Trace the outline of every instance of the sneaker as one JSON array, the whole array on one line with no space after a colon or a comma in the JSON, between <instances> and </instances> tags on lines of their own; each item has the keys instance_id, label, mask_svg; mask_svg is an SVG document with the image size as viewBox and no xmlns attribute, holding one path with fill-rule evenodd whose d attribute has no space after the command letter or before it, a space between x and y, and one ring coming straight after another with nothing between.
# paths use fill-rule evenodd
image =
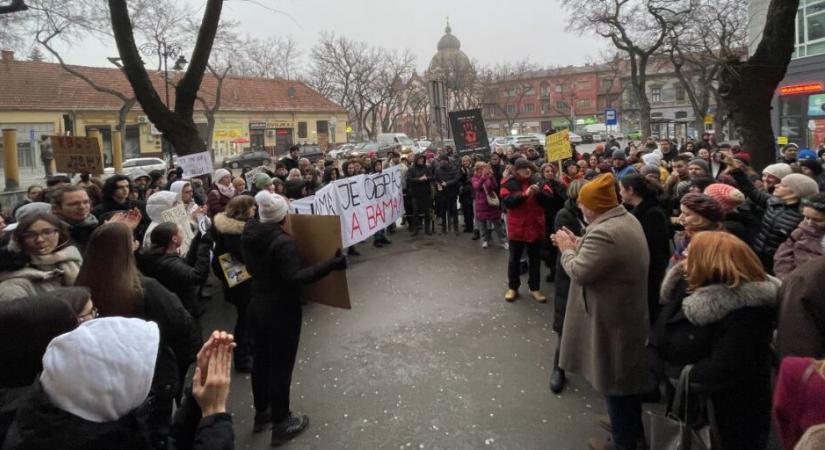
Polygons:
<instances>
[{"instance_id":1,"label":"sneaker","mask_svg":"<svg viewBox=\"0 0 825 450\"><path fill-rule=\"evenodd\" d=\"M547 299L542 292L538 290L533 290L535 291L531 291L531 295L535 301L542 303L546 302Z\"/></svg>"},{"instance_id":2,"label":"sneaker","mask_svg":"<svg viewBox=\"0 0 825 450\"><path fill-rule=\"evenodd\" d=\"M271 424L271 418L270 411L271 410L267 409L259 412L256 411L254 418L253 431L255 433L261 432L268 428Z\"/></svg>"},{"instance_id":3,"label":"sneaker","mask_svg":"<svg viewBox=\"0 0 825 450\"><path fill-rule=\"evenodd\" d=\"M481 245L481 246L483 249L487 249L488 247L488 243L487 241L483 241Z\"/></svg>"},{"instance_id":4,"label":"sneaker","mask_svg":"<svg viewBox=\"0 0 825 450\"><path fill-rule=\"evenodd\" d=\"M509 250L509 246L508 242L505 242L501 244L501 248L507 250Z\"/></svg>"},{"instance_id":5,"label":"sneaker","mask_svg":"<svg viewBox=\"0 0 825 450\"><path fill-rule=\"evenodd\" d=\"M271 444L274 447L282 445L288 442L305 430L309 424L309 418L305 415L294 416L290 411L289 416L282 422L273 426Z\"/></svg>"},{"instance_id":6,"label":"sneaker","mask_svg":"<svg viewBox=\"0 0 825 450\"><path fill-rule=\"evenodd\" d=\"M508 289L506 293L505 294L505 300L509 302L511 302L515 301L518 296L519 295L517 290L512 289Z\"/></svg>"}]
</instances>

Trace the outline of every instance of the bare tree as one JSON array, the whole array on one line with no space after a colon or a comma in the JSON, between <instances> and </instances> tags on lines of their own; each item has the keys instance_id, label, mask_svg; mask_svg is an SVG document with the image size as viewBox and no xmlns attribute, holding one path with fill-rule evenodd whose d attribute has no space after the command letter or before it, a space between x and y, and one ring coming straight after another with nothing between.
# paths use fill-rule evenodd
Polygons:
<instances>
[{"instance_id":1,"label":"bare tree","mask_svg":"<svg viewBox=\"0 0 825 450\"><path fill-rule=\"evenodd\" d=\"M215 36L217 32L223 4L223 0L207 0L198 35L186 72L176 85L174 111L165 105L156 91L146 70L143 66L136 42L129 10L126 0L108 0L109 9L114 36L126 75L144 111L172 145L180 156L205 151L205 143L200 137L193 120L194 106L209 60Z\"/></svg>"},{"instance_id":2,"label":"bare tree","mask_svg":"<svg viewBox=\"0 0 825 450\"><path fill-rule=\"evenodd\" d=\"M489 112L498 112L503 116L507 124L507 130L512 129L522 112L522 101L526 96L535 94L538 89L535 81L529 78L535 77L539 67L527 59L513 63L500 63L491 68L482 70L481 81L484 87L483 104Z\"/></svg>"},{"instance_id":3,"label":"bare tree","mask_svg":"<svg viewBox=\"0 0 825 450\"><path fill-rule=\"evenodd\" d=\"M232 73L238 75L270 78L295 79L300 70L301 52L296 41L290 36L271 36L263 39L247 36L235 55L236 62Z\"/></svg>"},{"instance_id":4,"label":"bare tree","mask_svg":"<svg viewBox=\"0 0 825 450\"><path fill-rule=\"evenodd\" d=\"M10 0L10 3L6 4L0 4L0 14L7 14L24 11L28 9L27 5L26 5L24 0Z\"/></svg>"},{"instance_id":5,"label":"bare tree","mask_svg":"<svg viewBox=\"0 0 825 450\"><path fill-rule=\"evenodd\" d=\"M647 67L651 58L662 46L673 27L681 21L690 9L690 3L683 0L564 0L564 5L574 14L570 28L581 33L595 31L599 35L609 39L616 48L627 55L629 62L631 85L639 102L641 132L645 137L651 135L650 118L650 102L647 95Z\"/></svg>"},{"instance_id":6,"label":"bare tree","mask_svg":"<svg viewBox=\"0 0 825 450\"><path fill-rule=\"evenodd\" d=\"M672 29L664 47L670 65L684 90L694 112L696 131L704 130L704 117L709 113L712 99L718 105L715 119L717 136L720 136L725 114L720 110L723 106L718 93L718 84L722 68L727 60L740 57L745 53L747 45L747 0L693 0L697 1L685 22L676 26Z\"/></svg>"},{"instance_id":7,"label":"bare tree","mask_svg":"<svg viewBox=\"0 0 825 450\"><path fill-rule=\"evenodd\" d=\"M761 39L752 55L746 61L733 57L728 60L722 70L719 92L745 150L751 152L753 165L759 169L773 162L775 155L774 137L770 119L771 103L777 87L785 75L793 53L795 44L795 22L800 0L771 0Z\"/></svg>"}]
</instances>

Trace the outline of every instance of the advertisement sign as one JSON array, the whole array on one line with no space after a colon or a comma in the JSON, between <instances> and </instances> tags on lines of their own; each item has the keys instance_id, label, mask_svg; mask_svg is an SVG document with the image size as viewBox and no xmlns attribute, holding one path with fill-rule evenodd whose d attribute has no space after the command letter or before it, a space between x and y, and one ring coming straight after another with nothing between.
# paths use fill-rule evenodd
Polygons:
<instances>
[{"instance_id":1,"label":"advertisement sign","mask_svg":"<svg viewBox=\"0 0 825 450\"><path fill-rule=\"evenodd\" d=\"M96 138L86 137L62 136L50 136L50 140L54 154L56 167L59 172L72 173L88 172L91 174L104 174L104 167L102 153L100 147L99 142Z\"/></svg>"},{"instance_id":2,"label":"advertisement sign","mask_svg":"<svg viewBox=\"0 0 825 450\"><path fill-rule=\"evenodd\" d=\"M550 135L546 137L545 146L548 162L560 161L572 157L572 149L569 140L569 130L563 130L561 131Z\"/></svg>"},{"instance_id":3,"label":"advertisement sign","mask_svg":"<svg viewBox=\"0 0 825 450\"><path fill-rule=\"evenodd\" d=\"M455 143L456 150L459 154L468 153L490 153L490 147L480 108L471 110L449 112L449 119Z\"/></svg>"}]
</instances>

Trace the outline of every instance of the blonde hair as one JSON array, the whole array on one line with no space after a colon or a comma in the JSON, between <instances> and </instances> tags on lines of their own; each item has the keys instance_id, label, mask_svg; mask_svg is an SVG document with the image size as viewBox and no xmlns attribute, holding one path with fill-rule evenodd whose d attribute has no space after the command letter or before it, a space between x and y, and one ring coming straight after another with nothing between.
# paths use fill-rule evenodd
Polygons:
<instances>
[{"instance_id":1,"label":"blonde hair","mask_svg":"<svg viewBox=\"0 0 825 450\"><path fill-rule=\"evenodd\" d=\"M482 161L477 161L474 166L474 170L477 171L482 170L489 166L490 165L486 162Z\"/></svg>"},{"instance_id":2,"label":"blonde hair","mask_svg":"<svg viewBox=\"0 0 825 450\"><path fill-rule=\"evenodd\" d=\"M750 247L738 238L726 232L720 231L704 231L693 235L690 244L686 267L686 273L690 290L694 290L700 287L712 284L723 284L729 287L734 288L745 282L763 281L767 280L767 275L759 259Z\"/></svg>"}]
</instances>

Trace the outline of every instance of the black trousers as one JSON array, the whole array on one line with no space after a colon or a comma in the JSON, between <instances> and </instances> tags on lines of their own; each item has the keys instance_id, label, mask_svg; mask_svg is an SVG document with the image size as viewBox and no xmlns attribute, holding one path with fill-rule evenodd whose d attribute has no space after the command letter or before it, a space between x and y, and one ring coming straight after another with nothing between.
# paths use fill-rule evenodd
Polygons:
<instances>
[{"instance_id":1,"label":"black trousers","mask_svg":"<svg viewBox=\"0 0 825 450\"><path fill-rule=\"evenodd\" d=\"M430 210L431 212L432 198L428 195L412 196L412 206L411 225L413 230L420 230L421 222L422 216L425 224L425 230L429 232L429 228L431 219Z\"/></svg>"},{"instance_id":2,"label":"black trousers","mask_svg":"<svg viewBox=\"0 0 825 450\"><path fill-rule=\"evenodd\" d=\"M464 231L472 231L474 227L474 200L472 194L464 194L460 195L459 199L461 204L462 213L464 222Z\"/></svg>"},{"instance_id":3,"label":"black trousers","mask_svg":"<svg viewBox=\"0 0 825 450\"><path fill-rule=\"evenodd\" d=\"M298 299L276 299L253 296L248 311L253 341L254 357L252 380L253 402L256 412L263 411L270 408L273 423L279 423L288 417L290 410L290 393L291 381L299 343L302 323L302 309Z\"/></svg>"},{"instance_id":4,"label":"black trousers","mask_svg":"<svg viewBox=\"0 0 825 450\"><path fill-rule=\"evenodd\" d=\"M235 306L237 314L234 330L234 339L237 346L233 353L236 361L247 356L252 354L251 341L249 330L249 320L247 316L247 311L251 298L251 280L231 288L229 288L226 284L222 284L224 292L224 298Z\"/></svg>"},{"instance_id":5,"label":"black trousers","mask_svg":"<svg viewBox=\"0 0 825 450\"><path fill-rule=\"evenodd\" d=\"M438 209L438 214L441 221L441 225L442 229L453 229L457 230L458 222L458 209L457 207L458 193L452 190L443 190L436 193L436 201Z\"/></svg>"},{"instance_id":6,"label":"black trousers","mask_svg":"<svg viewBox=\"0 0 825 450\"><path fill-rule=\"evenodd\" d=\"M511 240L509 244L508 279L508 288L516 290L519 288L521 283L519 266L522 255L526 251L528 257L529 271L528 286L531 291L540 290L540 271L542 242L531 243Z\"/></svg>"}]
</instances>

